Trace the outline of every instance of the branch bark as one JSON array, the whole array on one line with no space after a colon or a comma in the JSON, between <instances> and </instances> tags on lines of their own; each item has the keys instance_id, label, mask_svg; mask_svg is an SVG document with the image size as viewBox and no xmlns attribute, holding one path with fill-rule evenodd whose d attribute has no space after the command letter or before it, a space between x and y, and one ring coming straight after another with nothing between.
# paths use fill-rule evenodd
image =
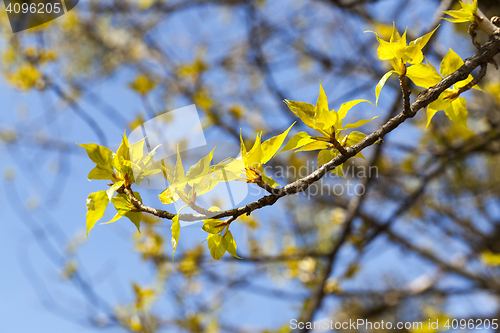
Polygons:
<instances>
[{"instance_id":1,"label":"branch bark","mask_svg":"<svg viewBox=\"0 0 500 333\"><path fill-rule=\"evenodd\" d=\"M414 117L418 111L427 106L438 98L441 93L459 81L465 80L474 69L488 63L494 56L500 52L500 28L491 35L491 39L481 47L476 54L464 61L464 65L457 70L446 77L436 85L420 93L415 100L410 106L408 110L401 112L384 123L379 129L367 136L359 143L350 147L346 148L345 154L341 154L337 156L329 162L323 165L307 176L289 184L280 189L274 189L272 194L263 197L245 206L220 212L212 216L208 216L204 214L181 214L179 217L180 220L193 222L209 218L217 218L232 217L234 219L244 214L248 215L255 210L268 206L274 205L280 198L290 195L305 191L312 184L320 179L327 173L346 161L367 147L372 145L380 139L398 127L408 119ZM166 211L147 207L134 197L131 191L127 191L126 193L138 210L149 213L161 218L171 219L176 215Z\"/></svg>"}]
</instances>

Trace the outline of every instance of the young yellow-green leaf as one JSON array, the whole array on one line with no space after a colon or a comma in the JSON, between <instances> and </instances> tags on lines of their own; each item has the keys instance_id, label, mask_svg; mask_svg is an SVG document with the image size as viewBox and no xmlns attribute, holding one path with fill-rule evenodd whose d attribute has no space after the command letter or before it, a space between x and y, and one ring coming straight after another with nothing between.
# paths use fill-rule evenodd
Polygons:
<instances>
[{"instance_id":1,"label":"young yellow-green leaf","mask_svg":"<svg viewBox=\"0 0 500 333\"><path fill-rule=\"evenodd\" d=\"M185 181L185 174L183 166L182 161L179 150L179 148L177 145L177 158L176 163L174 169L174 182L177 183L184 183Z\"/></svg>"},{"instance_id":2,"label":"young yellow-green leaf","mask_svg":"<svg viewBox=\"0 0 500 333\"><path fill-rule=\"evenodd\" d=\"M414 40L409 43L409 46L417 46L420 51L428 42L432 36L434 32L438 29L440 25L438 25L434 30ZM415 64L420 62L423 60L419 60L421 61L414 63ZM411 63L413 64L413 62L409 62Z\"/></svg>"},{"instance_id":3,"label":"young yellow-green leaf","mask_svg":"<svg viewBox=\"0 0 500 333\"><path fill-rule=\"evenodd\" d=\"M376 116L370 119L364 120L362 120L358 121L354 123L350 123L341 128L343 129L342 130L355 128L360 127L364 125L374 119L378 117L379 116Z\"/></svg>"},{"instance_id":4,"label":"young yellow-green leaf","mask_svg":"<svg viewBox=\"0 0 500 333\"><path fill-rule=\"evenodd\" d=\"M312 139L312 138L308 133L304 132L299 132L294 135L288 142L285 146L279 153L286 151L292 150L298 148L299 148L309 143L315 142L317 140Z\"/></svg>"},{"instance_id":5,"label":"young yellow-green leaf","mask_svg":"<svg viewBox=\"0 0 500 333\"><path fill-rule=\"evenodd\" d=\"M333 131L332 127L337 128L339 123L341 124L341 120L339 119L338 114L334 110L330 111L324 109L317 115L317 119L314 130L315 129L325 137L331 135Z\"/></svg>"},{"instance_id":6,"label":"young yellow-green leaf","mask_svg":"<svg viewBox=\"0 0 500 333\"><path fill-rule=\"evenodd\" d=\"M471 3L468 1L461 0L460 4L462 9L458 10L454 10L444 11L443 13L451 16L453 18L443 18L446 20L457 23L464 22L475 22L475 18L474 14L477 14L477 0L475 0Z\"/></svg>"},{"instance_id":7,"label":"young yellow-green leaf","mask_svg":"<svg viewBox=\"0 0 500 333\"><path fill-rule=\"evenodd\" d=\"M396 58L400 57L406 46L406 42L401 39L396 40L388 42L380 38L376 33L372 31L367 32L372 32L376 34L379 45L377 49L377 56L382 60L387 60ZM406 30L405 33L406 35Z\"/></svg>"},{"instance_id":8,"label":"young yellow-green leaf","mask_svg":"<svg viewBox=\"0 0 500 333\"><path fill-rule=\"evenodd\" d=\"M270 186L274 188L280 185L272 178L270 177L265 176L264 171L261 175L263 182Z\"/></svg>"},{"instance_id":9,"label":"young yellow-green leaf","mask_svg":"<svg viewBox=\"0 0 500 333\"><path fill-rule=\"evenodd\" d=\"M466 99L462 97L460 97L452 101L452 102L450 106L444 110L449 119L453 121L456 124L465 128L467 128L466 123L468 115L468 112L466 106Z\"/></svg>"},{"instance_id":10,"label":"young yellow-green leaf","mask_svg":"<svg viewBox=\"0 0 500 333\"><path fill-rule=\"evenodd\" d=\"M87 177L90 181L92 179L101 180L110 180L114 181L113 172L106 169L104 169L98 166L95 166L89 173Z\"/></svg>"},{"instance_id":11,"label":"young yellow-green leaf","mask_svg":"<svg viewBox=\"0 0 500 333\"><path fill-rule=\"evenodd\" d=\"M324 149L319 152L318 155L317 159L318 167L329 162L330 161L338 154L331 149Z\"/></svg>"},{"instance_id":12,"label":"young yellow-green leaf","mask_svg":"<svg viewBox=\"0 0 500 333\"><path fill-rule=\"evenodd\" d=\"M165 204L169 204L173 203L179 199L179 196L176 194L174 185L171 185L161 193L159 194L159 198L162 203Z\"/></svg>"},{"instance_id":13,"label":"young yellow-green leaf","mask_svg":"<svg viewBox=\"0 0 500 333\"><path fill-rule=\"evenodd\" d=\"M288 133L292 127L295 123L295 121L289 128L279 135L271 138L263 142L261 146L262 152L262 158L261 162L264 164L268 162L271 158L273 158L283 143Z\"/></svg>"},{"instance_id":14,"label":"young yellow-green leaf","mask_svg":"<svg viewBox=\"0 0 500 333\"><path fill-rule=\"evenodd\" d=\"M464 63L464 62L459 55L455 53L451 48L445 56L442 61L440 70L442 75L446 76L454 72L460 68ZM474 79L470 73L467 79L460 81L455 84L456 88L460 88L466 85ZM476 85L472 88L482 91L483 90Z\"/></svg>"},{"instance_id":15,"label":"young yellow-green leaf","mask_svg":"<svg viewBox=\"0 0 500 333\"><path fill-rule=\"evenodd\" d=\"M125 132L123 138L122 136L122 141L116 153L113 158L113 165L115 169L119 171L121 178L125 177L125 174L128 175L130 181L132 182L133 178L133 174L130 159L130 144L127 137Z\"/></svg>"},{"instance_id":16,"label":"young yellow-green leaf","mask_svg":"<svg viewBox=\"0 0 500 333\"><path fill-rule=\"evenodd\" d=\"M130 161L136 162L140 160L144 155L144 143L146 138L144 136L144 138L135 143L130 145L129 150Z\"/></svg>"},{"instance_id":17,"label":"young yellow-green leaf","mask_svg":"<svg viewBox=\"0 0 500 333\"><path fill-rule=\"evenodd\" d=\"M345 178L344 174L343 173L342 164L338 166L335 169L331 170L332 173L343 178Z\"/></svg>"},{"instance_id":18,"label":"young yellow-green leaf","mask_svg":"<svg viewBox=\"0 0 500 333\"><path fill-rule=\"evenodd\" d=\"M316 106L316 114L319 114L324 111L329 111L328 103L326 94L325 93L320 80L320 89L318 98Z\"/></svg>"},{"instance_id":19,"label":"young yellow-green leaf","mask_svg":"<svg viewBox=\"0 0 500 333\"><path fill-rule=\"evenodd\" d=\"M260 164L261 164L263 154L261 140L261 132L259 132L256 137L256 140L252 148L247 152L246 156L242 156L246 166L251 167L255 169L258 169Z\"/></svg>"},{"instance_id":20,"label":"young yellow-green leaf","mask_svg":"<svg viewBox=\"0 0 500 333\"><path fill-rule=\"evenodd\" d=\"M432 108L430 104L427 108L427 112L426 113L427 117L426 130L430 124L432 119L434 116L439 110Z\"/></svg>"},{"instance_id":21,"label":"young yellow-green leaf","mask_svg":"<svg viewBox=\"0 0 500 333\"><path fill-rule=\"evenodd\" d=\"M376 86L375 93L376 91L376 106L378 103L378 101L381 90L385 84L388 78L394 73L396 73L396 72L392 70L384 74L384 75L380 80Z\"/></svg>"},{"instance_id":22,"label":"young yellow-green leaf","mask_svg":"<svg viewBox=\"0 0 500 333\"><path fill-rule=\"evenodd\" d=\"M445 77L459 69L464 63L464 61L460 58L461 57L457 54L450 48L448 52L445 56L441 62L440 69L441 75Z\"/></svg>"},{"instance_id":23,"label":"young yellow-green leaf","mask_svg":"<svg viewBox=\"0 0 500 333\"><path fill-rule=\"evenodd\" d=\"M218 260L223 256L226 251L227 247L227 241L225 245L223 241L223 236L222 236L218 234L209 234L207 238L207 242L210 253L213 259Z\"/></svg>"},{"instance_id":24,"label":"young yellow-green leaf","mask_svg":"<svg viewBox=\"0 0 500 333\"><path fill-rule=\"evenodd\" d=\"M136 227L139 233L140 231L140 223L142 220L142 212L127 211L124 216L128 218Z\"/></svg>"},{"instance_id":25,"label":"young yellow-green leaf","mask_svg":"<svg viewBox=\"0 0 500 333\"><path fill-rule=\"evenodd\" d=\"M113 152L106 147L91 143L87 144L77 144L85 149L90 159L98 166L104 169L106 169L112 172L112 164Z\"/></svg>"},{"instance_id":26,"label":"young yellow-green leaf","mask_svg":"<svg viewBox=\"0 0 500 333\"><path fill-rule=\"evenodd\" d=\"M133 205L125 194L119 194L115 197L110 199L118 213L110 221L100 224L107 224L112 223L118 220L122 217L126 217L134 223L134 224L140 233L140 223L142 219L142 212L134 211L135 209L134 205ZM133 192L134 195L138 200L142 202L142 198L138 192Z\"/></svg>"},{"instance_id":27,"label":"young yellow-green leaf","mask_svg":"<svg viewBox=\"0 0 500 333\"><path fill-rule=\"evenodd\" d=\"M308 103L294 101L284 100L284 101L293 113L303 121L305 125L309 127L314 129L316 120L316 106Z\"/></svg>"},{"instance_id":28,"label":"young yellow-green leaf","mask_svg":"<svg viewBox=\"0 0 500 333\"><path fill-rule=\"evenodd\" d=\"M307 144L296 150L296 152L301 151L309 151L313 150L326 149L330 147L330 144L324 141L320 141L314 140L316 141Z\"/></svg>"},{"instance_id":29,"label":"young yellow-green leaf","mask_svg":"<svg viewBox=\"0 0 500 333\"><path fill-rule=\"evenodd\" d=\"M178 244L180 233L180 228L179 215L182 210L186 207L188 207L187 205L180 208L177 213L172 220L172 224L171 231L172 235L171 242L173 250L173 255L172 260L174 260L175 254L176 249Z\"/></svg>"},{"instance_id":30,"label":"young yellow-green leaf","mask_svg":"<svg viewBox=\"0 0 500 333\"><path fill-rule=\"evenodd\" d=\"M439 74L433 66L429 64L419 63L419 64L411 66L407 68L407 72L406 74L414 84L420 87L426 88L426 89L439 83L442 79L441 75Z\"/></svg>"},{"instance_id":31,"label":"young yellow-green leaf","mask_svg":"<svg viewBox=\"0 0 500 333\"><path fill-rule=\"evenodd\" d=\"M340 120L344 119L350 109L356 105L362 102L367 102L373 105L373 103L367 100L363 99L355 99L357 100L350 101L342 104L338 111L337 112Z\"/></svg>"},{"instance_id":32,"label":"young yellow-green leaf","mask_svg":"<svg viewBox=\"0 0 500 333\"><path fill-rule=\"evenodd\" d=\"M171 231L172 235L171 242L173 250L173 253L172 260L174 260L176 248L177 247L180 234L180 228L179 215L175 215L172 220L172 224Z\"/></svg>"},{"instance_id":33,"label":"young yellow-green leaf","mask_svg":"<svg viewBox=\"0 0 500 333\"><path fill-rule=\"evenodd\" d=\"M222 230L223 226L216 227L222 222L220 220L216 219L208 219L203 221L204 223L202 227L202 230L206 231L208 233L213 234L217 234Z\"/></svg>"},{"instance_id":34,"label":"young yellow-green leaf","mask_svg":"<svg viewBox=\"0 0 500 333\"><path fill-rule=\"evenodd\" d=\"M94 227L96 222L103 217L106 208L109 202L108 196L105 191L98 191L89 195L86 203L87 211L86 217L87 235L88 236L90 230Z\"/></svg>"},{"instance_id":35,"label":"young yellow-green leaf","mask_svg":"<svg viewBox=\"0 0 500 333\"><path fill-rule=\"evenodd\" d=\"M114 192L122 186L124 185L124 181L120 181L115 183L106 191L106 192L108 196L108 199L111 200L114 194Z\"/></svg>"},{"instance_id":36,"label":"young yellow-green leaf","mask_svg":"<svg viewBox=\"0 0 500 333\"><path fill-rule=\"evenodd\" d=\"M363 133L358 131L354 131L350 133L349 133L346 140L346 144L348 147L356 144L362 141L366 136L367 135Z\"/></svg>"},{"instance_id":37,"label":"young yellow-green leaf","mask_svg":"<svg viewBox=\"0 0 500 333\"><path fill-rule=\"evenodd\" d=\"M227 230L227 232L223 237L222 242L226 244L223 245L226 247L227 252L228 252L235 257L239 259L243 259L237 255L236 250L237 246L235 241L232 235L230 230Z\"/></svg>"},{"instance_id":38,"label":"young yellow-green leaf","mask_svg":"<svg viewBox=\"0 0 500 333\"><path fill-rule=\"evenodd\" d=\"M85 149L89 157L97 166L88 174L88 179L107 179L114 180L112 176L113 172L113 162L112 164L113 156L113 152L106 147L91 143L89 144L77 144Z\"/></svg>"},{"instance_id":39,"label":"young yellow-green leaf","mask_svg":"<svg viewBox=\"0 0 500 333\"><path fill-rule=\"evenodd\" d=\"M188 182L190 186L194 186L192 185L198 182L199 182L200 178L208 174L210 168L210 164L212 160L215 147L214 147L209 154L199 160L195 165L191 166L186 175L186 179L188 179Z\"/></svg>"}]
</instances>

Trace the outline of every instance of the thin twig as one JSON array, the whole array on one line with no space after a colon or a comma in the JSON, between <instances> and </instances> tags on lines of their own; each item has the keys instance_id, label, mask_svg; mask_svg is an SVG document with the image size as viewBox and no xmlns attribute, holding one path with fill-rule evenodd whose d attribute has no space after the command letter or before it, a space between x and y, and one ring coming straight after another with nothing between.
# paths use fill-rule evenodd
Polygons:
<instances>
[{"instance_id":1,"label":"thin twig","mask_svg":"<svg viewBox=\"0 0 500 333\"><path fill-rule=\"evenodd\" d=\"M399 76L400 86L402 91L403 97L404 109L403 113L407 115L409 115L411 110L410 95L411 92L408 88L406 80L406 76L402 75Z\"/></svg>"},{"instance_id":2,"label":"thin twig","mask_svg":"<svg viewBox=\"0 0 500 333\"><path fill-rule=\"evenodd\" d=\"M486 42L476 54L465 60L464 65L457 70L446 77L434 86L420 93L408 109L400 113L389 120L377 130L364 138L362 141L355 145L346 148L345 154L340 154L327 163L323 165L309 175L295 181L280 189L274 189L272 194L261 198L245 206L223 211L211 217L205 215L182 214L178 217L184 221L197 221L209 218L237 217L245 214L249 215L253 211L264 207L273 205L282 197L305 191L312 184L320 179L327 173L343 163L367 147L372 145L387 134L391 132L408 119L414 117L418 111L424 108L439 97L441 93L457 82L465 80L474 69L490 61L496 54L500 52L500 28L498 33L493 34L488 42ZM166 211L155 209L144 205L132 195L128 195L132 191L128 188L126 192L131 201L140 211L147 212L162 218L172 219L175 215Z\"/></svg>"}]
</instances>

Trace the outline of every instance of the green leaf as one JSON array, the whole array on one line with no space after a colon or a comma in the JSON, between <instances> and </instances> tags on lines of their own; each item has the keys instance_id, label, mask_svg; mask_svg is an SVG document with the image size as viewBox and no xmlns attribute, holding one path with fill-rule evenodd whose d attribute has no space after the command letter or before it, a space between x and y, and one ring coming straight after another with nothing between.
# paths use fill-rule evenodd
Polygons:
<instances>
[{"instance_id":1,"label":"green leaf","mask_svg":"<svg viewBox=\"0 0 500 333\"><path fill-rule=\"evenodd\" d=\"M202 230L206 231L207 233L214 234L218 234L223 228L223 226L216 227L222 222L220 220L216 219L208 219L203 221L204 223L202 227Z\"/></svg>"},{"instance_id":2,"label":"green leaf","mask_svg":"<svg viewBox=\"0 0 500 333\"><path fill-rule=\"evenodd\" d=\"M256 139L253 146L252 147L243 158L244 162L247 167L251 167L255 169L258 169L262 159L263 154L261 144L261 132L259 132L256 137Z\"/></svg>"},{"instance_id":3,"label":"green leaf","mask_svg":"<svg viewBox=\"0 0 500 333\"><path fill-rule=\"evenodd\" d=\"M475 0L472 4L468 2L461 1L460 4L462 8L459 10L454 10L444 11L443 13L449 15L454 18L443 18L446 20L457 23L464 22L475 22L474 14L477 14L477 0Z\"/></svg>"},{"instance_id":4,"label":"green leaf","mask_svg":"<svg viewBox=\"0 0 500 333\"><path fill-rule=\"evenodd\" d=\"M435 68L429 64L419 63L419 64L411 66L407 68L407 72L406 74L414 84L420 87L426 88L426 89L439 83L442 79L441 75L437 72Z\"/></svg>"},{"instance_id":5,"label":"green leaf","mask_svg":"<svg viewBox=\"0 0 500 333\"><path fill-rule=\"evenodd\" d=\"M362 120L358 121L354 123L350 123L341 128L343 129L342 130L355 128L360 127L364 125L369 122L378 117L379 116L376 116L370 119L364 120Z\"/></svg>"},{"instance_id":6,"label":"green leaf","mask_svg":"<svg viewBox=\"0 0 500 333\"><path fill-rule=\"evenodd\" d=\"M338 176L345 178L345 177L343 173L342 164L338 166L335 169L331 170L332 173Z\"/></svg>"},{"instance_id":7,"label":"green leaf","mask_svg":"<svg viewBox=\"0 0 500 333\"><path fill-rule=\"evenodd\" d=\"M176 163L174 169L174 183L184 183L185 181L185 175L184 168L182 162L181 156L180 154L178 144L177 147L177 158Z\"/></svg>"},{"instance_id":8,"label":"green leaf","mask_svg":"<svg viewBox=\"0 0 500 333\"><path fill-rule=\"evenodd\" d=\"M136 162L140 160L144 155L144 144L146 137L144 137L144 138L135 143L130 145L129 150L130 161Z\"/></svg>"},{"instance_id":9,"label":"green leaf","mask_svg":"<svg viewBox=\"0 0 500 333\"><path fill-rule=\"evenodd\" d=\"M432 102L431 104L428 105L427 110L427 119L426 130L430 124L431 121L433 117L439 110L431 107Z\"/></svg>"},{"instance_id":10,"label":"green leaf","mask_svg":"<svg viewBox=\"0 0 500 333\"><path fill-rule=\"evenodd\" d=\"M223 237L222 242L223 242L225 247L226 247L227 252L228 252L235 257L239 259L243 259L237 255L236 250L237 246L235 241L232 235L230 230L227 230L226 234Z\"/></svg>"},{"instance_id":11,"label":"green leaf","mask_svg":"<svg viewBox=\"0 0 500 333\"><path fill-rule=\"evenodd\" d=\"M192 185L198 182L195 180L198 180L203 176L207 175L209 171L210 167L210 164L212 160L213 154L215 147L214 147L209 154L200 159L195 165L191 166L186 175L186 179L187 179L190 186L194 186Z\"/></svg>"},{"instance_id":12,"label":"green leaf","mask_svg":"<svg viewBox=\"0 0 500 333\"><path fill-rule=\"evenodd\" d=\"M88 174L88 179L107 179L114 180L112 176L113 172L113 162L112 164L113 156L113 152L106 147L91 143L87 144L77 144L85 149L89 157L97 166Z\"/></svg>"},{"instance_id":13,"label":"green leaf","mask_svg":"<svg viewBox=\"0 0 500 333\"><path fill-rule=\"evenodd\" d=\"M328 103L326 94L325 93L320 80L320 87L318 99L316 105L316 114L318 114L324 111L329 111Z\"/></svg>"},{"instance_id":14,"label":"green leaf","mask_svg":"<svg viewBox=\"0 0 500 333\"><path fill-rule=\"evenodd\" d=\"M279 153L286 151L292 150L298 148L299 148L309 143L315 142L317 140L312 139L312 138L308 133L304 132L299 132L294 135L288 142L285 146Z\"/></svg>"},{"instance_id":15,"label":"green leaf","mask_svg":"<svg viewBox=\"0 0 500 333\"><path fill-rule=\"evenodd\" d=\"M130 220L136 227L139 233L140 231L140 223L142 220L142 212L127 211L124 216Z\"/></svg>"},{"instance_id":16,"label":"green leaf","mask_svg":"<svg viewBox=\"0 0 500 333\"><path fill-rule=\"evenodd\" d=\"M123 179L127 176L130 183L134 183L135 181L133 172L132 167L132 163L130 157L130 144L127 137L125 132L122 138L122 141L116 153L113 158L113 166L117 171L119 179Z\"/></svg>"},{"instance_id":17,"label":"green leaf","mask_svg":"<svg viewBox=\"0 0 500 333\"><path fill-rule=\"evenodd\" d=\"M108 199L111 200L114 194L114 192L122 186L124 185L124 181L119 181L112 185L106 192L108 196Z\"/></svg>"},{"instance_id":18,"label":"green leaf","mask_svg":"<svg viewBox=\"0 0 500 333\"><path fill-rule=\"evenodd\" d=\"M346 140L346 146L348 147L356 144L362 141L366 136L367 135L363 133L358 131L352 131L354 132L349 133Z\"/></svg>"},{"instance_id":19,"label":"green leaf","mask_svg":"<svg viewBox=\"0 0 500 333\"><path fill-rule=\"evenodd\" d=\"M225 245L223 241L223 236L222 236L218 234L209 234L207 238L207 242L210 253L213 259L218 260L223 256L226 251L227 247L227 241Z\"/></svg>"},{"instance_id":20,"label":"green leaf","mask_svg":"<svg viewBox=\"0 0 500 333\"><path fill-rule=\"evenodd\" d=\"M98 166L95 166L89 173L87 177L90 181L90 179L103 180L110 180L114 181L113 172L106 169L104 169Z\"/></svg>"},{"instance_id":21,"label":"green leaf","mask_svg":"<svg viewBox=\"0 0 500 333\"><path fill-rule=\"evenodd\" d=\"M89 194L86 205L87 209L86 220L87 232L87 236L92 228L94 227L96 222L103 217L106 208L109 202L108 195L104 190Z\"/></svg>"},{"instance_id":22,"label":"green leaf","mask_svg":"<svg viewBox=\"0 0 500 333\"><path fill-rule=\"evenodd\" d=\"M316 121L316 106L308 103L294 101L284 100L284 101L293 113L302 120L306 126L314 129Z\"/></svg>"},{"instance_id":23,"label":"green leaf","mask_svg":"<svg viewBox=\"0 0 500 333\"><path fill-rule=\"evenodd\" d=\"M140 223L142 219L142 212L134 211L135 207L128 198L126 194L119 194L115 197L111 198L111 201L117 211L116 215L109 221L101 224L107 224L112 223L118 220L122 217L127 217L135 225L140 233ZM138 192L133 192L134 196L140 201L142 202L142 198Z\"/></svg>"},{"instance_id":24,"label":"green leaf","mask_svg":"<svg viewBox=\"0 0 500 333\"><path fill-rule=\"evenodd\" d=\"M267 163L271 158L273 158L283 143L288 133L295 123L295 121L289 128L279 135L271 138L263 142L261 146L262 152L262 160L261 160L263 164Z\"/></svg>"},{"instance_id":25,"label":"green leaf","mask_svg":"<svg viewBox=\"0 0 500 333\"><path fill-rule=\"evenodd\" d=\"M180 208L177 213L172 220L172 224L171 231L172 235L171 242L173 250L173 255L172 260L174 260L175 252L178 244L180 233L180 228L179 215L182 210L186 207L188 207L187 205Z\"/></svg>"},{"instance_id":26,"label":"green leaf","mask_svg":"<svg viewBox=\"0 0 500 333\"><path fill-rule=\"evenodd\" d=\"M434 30L414 40L409 43L409 46L414 46L412 45L418 46L418 49L421 50L428 42L432 36L434 32L438 29L440 25L438 25Z\"/></svg>"},{"instance_id":27,"label":"green leaf","mask_svg":"<svg viewBox=\"0 0 500 333\"><path fill-rule=\"evenodd\" d=\"M274 188L280 185L272 178L270 177L265 176L264 171L261 175L263 182L270 186Z\"/></svg>"},{"instance_id":28,"label":"green leaf","mask_svg":"<svg viewBox=\"0 0 500 333\"><path fill-rule=\"evenodd\" d=\"M373 103L367 100L363 99L358 99L356 100L350 101L342 104L341 106L337 112L340 119L344 119L350 109L356 105L362 102L367 102L373 105Z\"/></svg>"},{"instance_id":29,"label":"green leaf","mask_svg":"<svg viewBox=\"0 0 500 333\"><path fill-rule=\"evenodd\" d=\"M441 74L445 77L459 69L464 63L464 61L460 58L461 57L457 54L450 48L448 52L445 56L441 62L440 69Z\"/></svg>"},{"instance_id":30,"label":"green leaf","mask_svg":"<svg viewBox=\"0 0 500 333\"><path fill-rule=\"evenodd\" d=\"M299 149L296 150L296 152L301 151L309 151L313 150L326 149L330 147L330 144L324 141L316 141L309 143L305 145Z\"/></svg>"},{"instance_id":31,"label":"green leaf","mask_svg":"<svg viewBox=\"0 0 500 333\"><path fill-rule=\"evenodd\" d=\"M318 167L329 162L330 161L338 154L331 149L324 149L319 152L318 155L317 159Z\"/></svg>"},{"instance_id":32,"label":"green leaf","mask_svg":"<svg viewBox=\"0 0 500 333\"><path fill-rule=\"evenodd\" d=\"M179 199L179 196L176 194L175 189L173 185L171 185L161 193L159 194L159 198L162 203L165 204L169 204L173 203Z\"/></svg>"},{"instance_id":33,"label":"green leaf","mask_svg":"<svg viewBox=\"0 0 500 333\"><path fill-rule=\"evenodd\" d=\"M174 260L176 248L177 248L179 238L180 234L180 230L179 215L175 215L172 220L172 224L171 231L172 235L171 242L173 250L173 255L172 260Z\"/></svg>"},{"instance_id":34,"label":"green leaf","mask_svg":"<svg viewBox=\"0 0 500 333\"><path fill-rule=\"evenodd\" d=\"M455 123L456 124L465 128L467 128L466 121L467 121L468 113L466 106L466 99L462 97L460 97L451 102L451 103L450 107L449 107L444 110L449 119Z\"/></svg>"},{"instance_id":35,"label":"green leaf","mask_svg":"<svg viewBox=\"0 0 500 333\"><path fill-rule=\"evenodd\" d=\"M384 75L380 80L376 86L376 91L375 89L376 95L376 106L378 103L378 101L381 90L385 84L388 78L394 73L396 73L396 72L392 70L384 74Z\"/></svg>"}]
</instances>

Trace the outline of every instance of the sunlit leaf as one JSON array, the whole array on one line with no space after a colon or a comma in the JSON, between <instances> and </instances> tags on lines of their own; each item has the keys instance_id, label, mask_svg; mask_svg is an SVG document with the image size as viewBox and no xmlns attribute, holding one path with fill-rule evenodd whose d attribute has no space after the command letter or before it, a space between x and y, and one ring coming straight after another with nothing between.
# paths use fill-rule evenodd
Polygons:
<instances>
[{"instance_id":1,"label":"sunlit leaf","mask_svg":"<svg viewBox=\"0 0 500 333\"><path fill-rule=\"evenodd\" d=\"M378 117L379 116L376 116L370 119L357 121L356 123L350 123L346 125L342 128L343 130L346 129L350 129L360 127L364 125L374 119Z\"/></svg>"},{"instance_id":2,"label":"sunlit leaf","mask_svg":"<svg viewBox=\"0 0 500 333\"><path fill-rule=\"evenodd\" d=\"M444 110L446 114L449 118L451 120L456 124L465 128L467 128L466 123L468 115L468 112L466 106L466 99L462 97L460 97L451 102L450 106Z\"/></svg>"},{"instance_id":3,"label":"sunlit leaf","mask_svg":"<svg viewBox=\"0 0 500 333\"><path fill-rule=\"evenodd\" d=\"M92 228L94 227L96 222L103 217L106 208L109 202L108 196L105 191L100 191L92 193L88 196L86 205L87 209L86 220L87 232L87 236Z\"/></svg>"},{"instance_id":4,"label":"sunlit leaf","mask_svg":"<svg viewBox=\"0 0 500 333\"><path fill-rule=\"evenodd\" d=\"M289 128L279 135L271 138L263 142L261 146L262 152L262 163L264 164L268 162L277 152L283 143L288 133L292 127L295 123L295 121Z\"/></svg>"},{"instance_id":5,"label":"sunlit leaf","mask_svg":"<svg viewBox=\"0 0 500 333\"><path fill-rule=\"evenodd\" d=\"M227 252L228 252L235 257L239 259L243 259L237 255L236 250L237 246L235 241L232 235L230 230L228 230L226 234L223 237L222 242L226 244L223 245L226 247Z\"/></svg>"},{"instance_id":6,"label":"sunlit leaf","mask_svg":"<svg viewBox=\"0 0 500 333\"><path fill-rule=\"evenodd\" d=\"M304 132L299 132L294 135L280 152L280 153L286 151L292 150L298 148L299 148L307 144L315 141L308 133Z\"/></svg>"},{"instance_id":7,"label":"sunlit leaf","mask_svg":"<svg viewBox=\"0 0 500 333\"><path fill-rule=\"evenodd\" d=\"M261 175L262 181L268 185L274 188L278 186L280 185L275 181L275 180L270 177L266 176L264 172Z\"/></svg>"},{"instance_id":8,"label":"sunlit leaf","mask_svg":"<svg viewBox=\"0 0 500 333\"><path fill-rule=\"evenodd\" d=\"M477 7L478 5L477 0L475 0L471 3L468 1L460 0L461 10L454 10L444 11L444 13L452 17L453 18L444 18L444 19L455 23L466 22L475 22L475 14L477 14Z\"/></svg>"},{"instance_id":9,"label":"sunlit leaf","mask_svg":"<svg viewBox=\"0 0 500 333\"><path fill-rule=\"evenodd\" d=\"M88 179L107 179L114 180L112 176L113 172L113 157L114 153L106 147L91 143L87 144L77 144L85 149L87 153L89 158L97 165L88 175Z\"/></svg>"},{"instance_id":10,"label":"sunlit leaf","mask_svg":"<svg viewBox=\"0 0 500 333\"><path fill-rule=\"evenodd\" d=\"M396 73L396 72L392 70L384 74L384 75L377 84L376 87L375 91L376 93L376 106L378 103L378 101L381 90L385 84L388 78L394 73Z\"/></svg>"},{"instance_id":11,"label":"sunlit leaf","mask_svg":"<svg viewBox=\"0 0 500 333\"><path fill-rule=\"evenodd\" d=\"M407 69L407 75L414 84L420 87L428 88L435 85L440 82L442 78L433 66L423 63L411 66Z\"/></svg>"},{"instance_id":12,"label":"sunlit leaf","mask_svg":"<svg viewBox=\"0 0 500 333\"><path fill-rule=\"evenodd\" d=\"M294 114L301 119L304 124L313 129L316 121L316 106L308 103L293 101L287 100L283 100Z\"/></svg>"},{"instance_id":13,"label":"sunlit leaf","mask_svg":"<svg viewBox=\"0 0 500 333\"><path fill-rule=\"evenodd\" d=\"M318 167L329 162L330 161L338 154L331 149L323 149L325 150L321 150L318 154L317 161Z\"/></svg>"},{"instance_id":14,"label":"sunlit leaf","mask_svg":"<svg viewBox=\"0 0 500 333\"><path fill-rule=\"evenodd\" d=\"M209 234L207 238L207 242L210 253L213 259L218 260L223 256L226 251L227 247L227 242L225 245L223 241L223 236L222 236L218 234Z\"/></svg>"},{"instance_id":15,"label":"sunlit leaf","mask_svg":"<svg viewBox=\"0 0 500 333\"><path fill-rule=\"evenodd\" d=\"M124 185L124 181L119 181L112 185L106 192L108 196L109 200L111 200L111 199L114 194L114 192L122 186Z\"/></svg>"}]
</instances>

